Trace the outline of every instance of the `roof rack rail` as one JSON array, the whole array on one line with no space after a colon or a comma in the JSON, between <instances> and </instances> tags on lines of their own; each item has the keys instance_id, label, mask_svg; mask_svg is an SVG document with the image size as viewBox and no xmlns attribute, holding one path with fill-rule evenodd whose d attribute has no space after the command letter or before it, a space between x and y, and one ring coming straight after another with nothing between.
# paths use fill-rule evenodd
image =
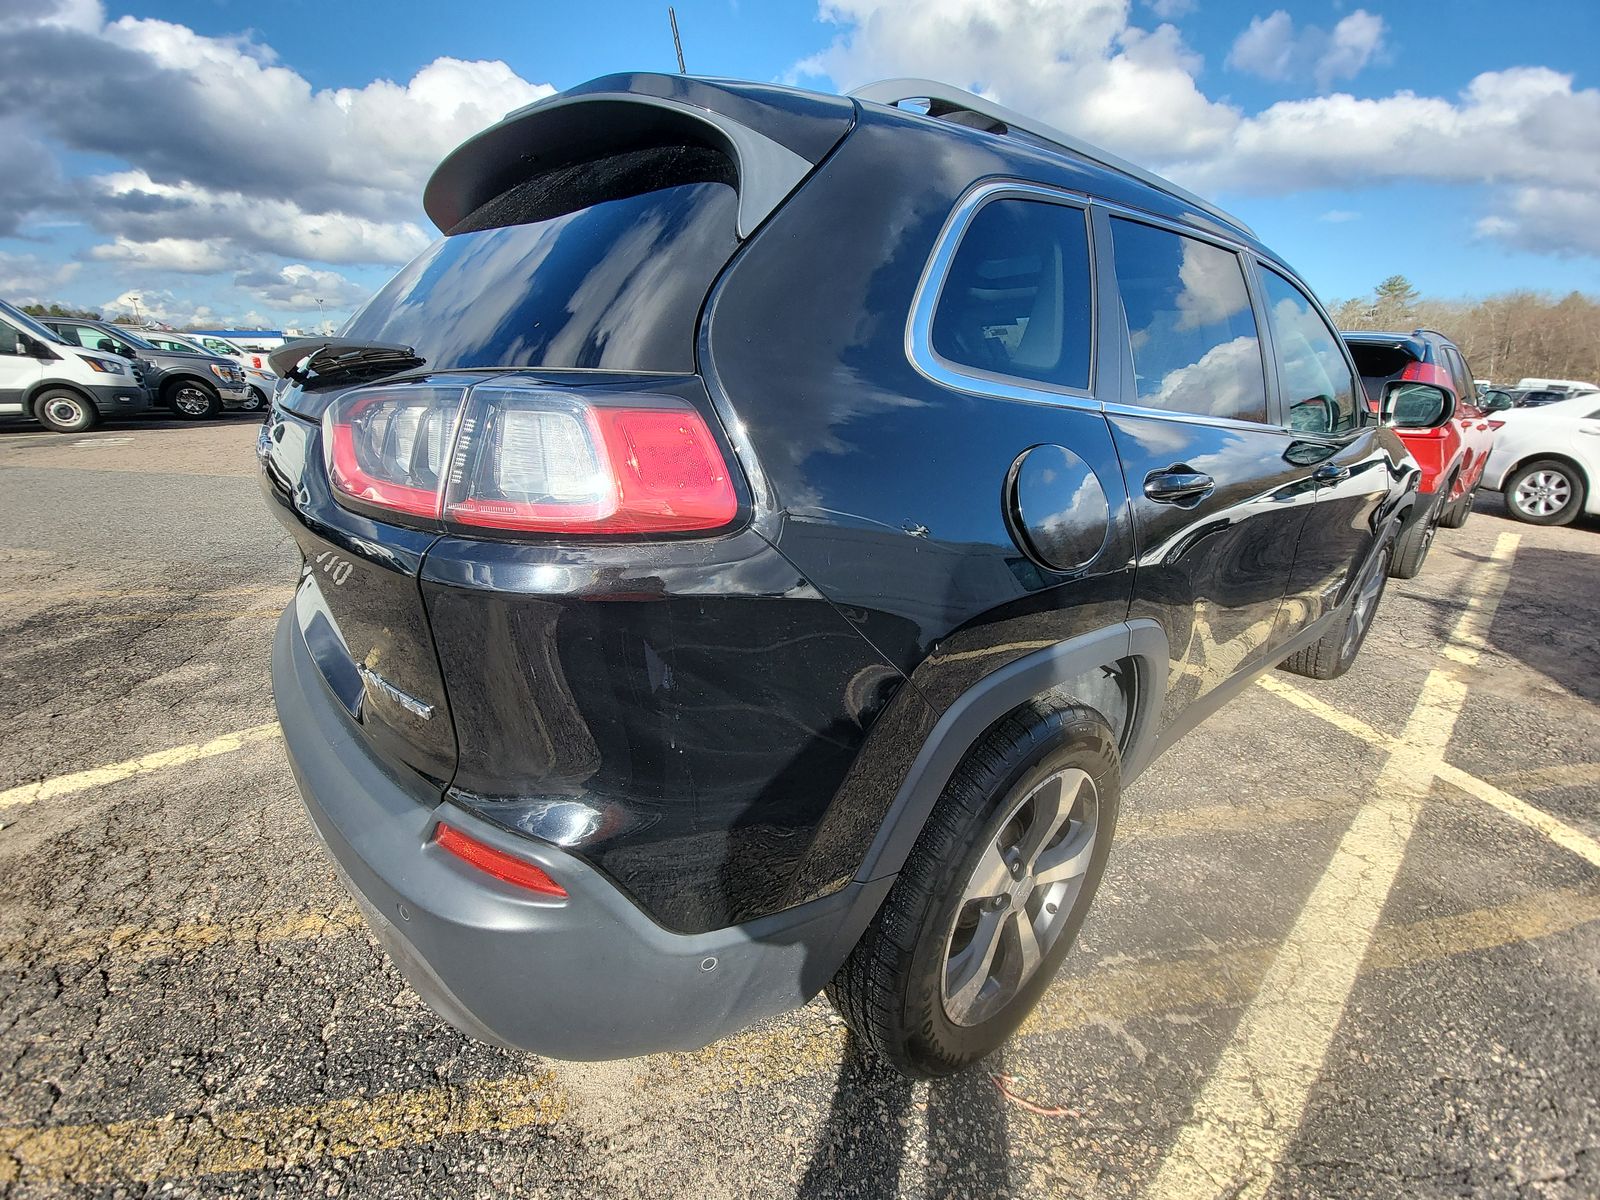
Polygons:
<instances>
[{"instance_id":1,"label":"roof rack rail","mask_svg":"<svg viewBox=\"0 0 1600 1200\"><path fill-rule=\"evenodd\" d=\"M847 93L854 98L894 106L911 99L926 99L930 104L928 115L938 118L949 118L957 114L969 114L1034 136L1063 149L1129 176L1189 203L1252 237L1256 236L1253 230L1240 219L1212 203L1158 175L1090 143L959 88L921 78L896 78L864 85ZM990 132L1003 132L981 125L974 125Z\"/></svg>"}]
</instances>

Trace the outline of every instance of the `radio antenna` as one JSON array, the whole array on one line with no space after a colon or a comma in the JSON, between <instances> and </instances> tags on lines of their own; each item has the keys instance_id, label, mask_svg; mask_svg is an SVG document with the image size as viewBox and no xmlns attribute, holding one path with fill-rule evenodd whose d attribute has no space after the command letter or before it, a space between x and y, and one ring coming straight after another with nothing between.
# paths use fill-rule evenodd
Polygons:
<instances>
[{"instance_id":1,"label":"radio antenna","mask_svg":"<svg viewBox=\"0 0 1600 1200\"><path fill-rule=\"evenodd\" d=\"M669 5L669 17L677 60L680 74L686 74L686 68L674 7Z\"/></svg>"}]
</instances>

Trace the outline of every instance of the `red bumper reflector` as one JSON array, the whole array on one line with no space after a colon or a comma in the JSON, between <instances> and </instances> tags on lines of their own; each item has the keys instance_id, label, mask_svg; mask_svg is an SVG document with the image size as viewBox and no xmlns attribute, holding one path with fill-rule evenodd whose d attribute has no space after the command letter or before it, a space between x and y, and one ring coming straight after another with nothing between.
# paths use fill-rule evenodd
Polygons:
<instances>
[{"instance_id":1,"label":"red bumper reflector","mask_svg":"<svg viewBox=\"0 0 1600 1200\"><path fill-rule=\"evenodd\" d=\"M478 869L498 879L538 893L564 899L568 893L538 866L475 839L443 823L436 825L435 841L443 848Z\"/></svg>"}]
</instances>

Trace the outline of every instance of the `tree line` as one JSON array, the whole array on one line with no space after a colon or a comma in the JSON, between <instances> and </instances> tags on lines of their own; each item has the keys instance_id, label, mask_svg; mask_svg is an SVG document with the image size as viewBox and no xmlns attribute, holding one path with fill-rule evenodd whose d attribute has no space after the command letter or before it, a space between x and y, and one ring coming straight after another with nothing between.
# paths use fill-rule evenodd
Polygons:
<instances>
[{"instance_id":1,"label":"tree line","mask_svg":"<svg viewBox=\"0 0 1600 1200\"><path fill-rule=\"evenodd\" d=\"M1369 296L1337 302L1329 310L1339 328L1408 332L1419 327L1439 331L1461 348L1475 377L1513 386L1522 377L1539 377L1600 381L1600 299L1574 291L1562 297L1530 290L1510 291L1479 299L1443 300L1423 297L1404 276L1394 275L1380 283Z\"/></svg>"}]
</instances>

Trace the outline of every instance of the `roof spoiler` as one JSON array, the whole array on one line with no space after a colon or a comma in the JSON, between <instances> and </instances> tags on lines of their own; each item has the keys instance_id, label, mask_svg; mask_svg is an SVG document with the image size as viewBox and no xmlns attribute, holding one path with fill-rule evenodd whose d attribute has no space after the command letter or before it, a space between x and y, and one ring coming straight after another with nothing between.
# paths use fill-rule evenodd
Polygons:
<instances>
[{"instance_id":1,"label":"roof spoiler","mask_svg":"<svg viewBox=\"0 0 1600 1200\"><path fill-rule=\"evenodd\" d=\"M603 77L511 113L499 123L468 140L444 159L426 185L423 207L434 224L447 234L480 206L537 173L582 162L605 152L620 152L668 144L700 145L725 153L735 164L739 180L738 234L747 238L849 130L856 112L853 102L772 86L734 83L683 76L635 74Z\"/></svg>"},{"instance_id":2,"label":"roof spoiler","mask_svg":"<svg viewBox=\"0 0 1600 1200\"><path fill-rule=\"evenodd\" d=\"M927 79L899 78L864 85L848 93L853 97L894 107L906 100L917 99L929 101L927 116L1002 134L1011 128L1031 135L1057 147L1131 177L1186 202L1254 238L1255 232L1237 217L1171 181L1080 138L958 88Z\"/></svg>"}]
</instances>

